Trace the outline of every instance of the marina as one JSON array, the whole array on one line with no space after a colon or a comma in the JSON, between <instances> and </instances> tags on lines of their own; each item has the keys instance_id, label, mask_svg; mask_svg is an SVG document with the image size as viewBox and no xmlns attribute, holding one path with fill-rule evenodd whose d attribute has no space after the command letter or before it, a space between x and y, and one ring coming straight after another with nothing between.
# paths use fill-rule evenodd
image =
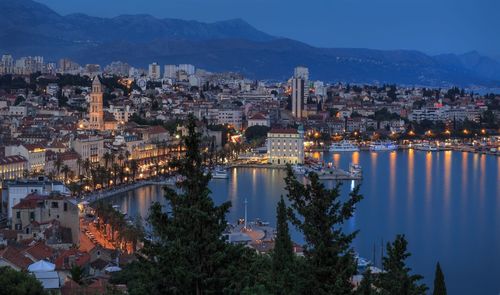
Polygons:
<instances>
[{"instance_id":1,"label":"marina","mask_svg":"<svg viewBox=\"0 0 500 295\"><path fill-rule=\"evenodd\" d=\"M424 275L426 284L432 283L435 264L438 260L446 271L449 294L474 294L475 286L481 284L486 294L494 294L498 289L496 274L500 273L500 239L495 233L500 232L500 220L496 218L500 208L500 157L482 154L452 151L426 152L410 149L391 152L313 153L308 156L331 163L337 167L349 167L350 163L361 165L364 178L360 181L344 181L341 190L345 196L356 184L361 183L361 192L364 198L357 207L354 217L345 224L345 231L361 230L352 245L360 256L372 262L376 267L380 267L381 245L393 239L397 233L404 233L409 241L409 249L412 254L408 263L413 270ZM275 226L276 205L281 195L285 196L284 183L285 170L260 167L261 168L230 168L228 180L212 180L209 186L216 204L231 200L232 206L226 218L229 222L234 223L245 216L245 199L247 200L248 220L260 219L269 222L271 227ZM150 204L157 201L166 206L162 188L158 185L147 185L107 199L129 215L147 217ZM299 244L304 243L302 236L295 228L291 227L292 239ZM333 187L337 181L324 180L326 186Z\"/></svg>"}]
</instances>

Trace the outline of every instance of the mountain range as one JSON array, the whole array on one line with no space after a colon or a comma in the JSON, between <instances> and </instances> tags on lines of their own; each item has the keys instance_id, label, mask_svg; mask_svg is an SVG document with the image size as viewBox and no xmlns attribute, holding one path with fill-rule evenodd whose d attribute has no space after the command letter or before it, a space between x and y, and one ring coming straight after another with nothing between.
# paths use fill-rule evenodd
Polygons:
<instances>
[{"instance_id":1,"label":"mountain range","mask_svg":"<svg viewBox=\"0 0 500 295\"><path fill-rule=\"evenodd\" d=\"M121 60L135 66L143 67L152 62L163 64L189 63L211 71L231 71L240 72L251 78L279 80L290 78L295 66L302 65L309 67L313 79L359 83L396 83L412 85L441 86L451 85L496 87L500 86L500 61L472 52L461 54L445 54L433 56L418 51L404 50L381 50L346 48L319 48L294 40L272 36L253 27L241 19L236 19L211 23L173 19L161 19L146 15L126 15L110 18L102 18L79 14L61 15L41 3L29 0L0 0L0 53L9 53L16 56L41 55L50 60L68 57L82 64L89 63L107 64L112 61Z\"/></svg>"}]
</instances>

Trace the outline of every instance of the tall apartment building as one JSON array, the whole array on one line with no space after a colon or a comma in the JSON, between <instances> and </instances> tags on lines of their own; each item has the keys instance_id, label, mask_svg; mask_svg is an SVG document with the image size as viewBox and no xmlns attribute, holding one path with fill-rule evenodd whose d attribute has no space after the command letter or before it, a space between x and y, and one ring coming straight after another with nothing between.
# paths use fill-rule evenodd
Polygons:
<instances>
[{"instance_id":1,"label":"tall apartment building","mask_svg":"<svg viewBox=\"0 0 500 295\"><path fill-rule=\"evenodd\" d=\"M308 91L308 87L307 85L309 77L309 72L308 68L299 66L294 69L294 75L291 81L292 83L292 115L296 118L301 119L304 115L304 106L306 102L306 98Z\"/></svg>"},{"instance_id":2,"label":"tall apartment building","mask_svg":"<svg viewBox=\"0 0 500 295\"><path fill-rule=\"evenodd\" d=\"M180 64L178 68L179 71L183 71L188 75L193 75L195 72L195 66L190 64Z\"/></svg>"},{"instance_id":3,"label":"tall apartment building","mask_svg":"<svg viewBox=\"0 0 500 295\"><path fill-rule=\"evenodd\" d=\"M154 80L159 80L161 77L161 71L160 64L159 66L156 62L154 63L149 65L148 75L149 79Z\"/></svg>"},{"instance_id":4,"label":"tall apartment building","mask_svg":"<svg viewBox=\"0 0 500 295\"><path fill-rule=\"evenodd\" d=\"M175 79L177 75L178 67L175 65L165 65L164 68L164 78L166 78Z\"/></svg>"}]
</instances>

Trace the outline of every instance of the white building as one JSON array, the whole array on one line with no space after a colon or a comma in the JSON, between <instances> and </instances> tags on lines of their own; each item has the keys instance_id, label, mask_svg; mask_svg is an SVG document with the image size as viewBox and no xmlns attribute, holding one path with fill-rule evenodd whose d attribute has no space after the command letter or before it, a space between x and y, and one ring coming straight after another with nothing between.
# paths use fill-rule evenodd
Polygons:
<instances>
[{"instance_id":1,"label":"white building","mask_svg":"<svg viewBox=\"0 0 500 295\"><path fill-rule=\"evenodd\" d=\"M148 76L149 79L154 80L159 80L161 76L161 71L160 64L159 66L156 62L154 63L149 65Z\"/></svg>"},{"instance_id":2,"label":"white building","mask_svg":"<svg viewBox=\"0 0 500 295\"><path fill-rule=\"evenodd\" d=\"M165 65L164 68L164 78L175 79L177 75L178 67L175 65Z\"/></svg>"},{"instance_id":3,"label":"white building","mask_svg":"<svg viewBox=\"0 0 500 295\"><path fill-rule=\"evenodd\" d=\"M268 146L267 146L269 158L268 162L275 165L296 164L304 164L304 133L301 125L298 130L292 129L273 129L268 134L267 142Z\"/></svg>"},{"instance_id":4,"label":"white building","mask_svg":"<svg viewBox=\"0 0 500 295\"><path fill-rule=\"evenodd\" d=\"M180 64L178 68L179 71L183 71L188 75L193 75L195 72L195 66L190 64Z\"/></svg>"},{"instance_id":5,"label":"white building","mask_svg":"<svg viewBox=\"0 0 500 295\"><path fill-rule=\"evenodd\" d=\"M261 113L259 113L252 115L248 120L248 127L257 126L265 126L270 127L270 120L269 116L267 116Z\"/></svg>"},{"instance_id":6,"label":"white building","mask_svg":"<svg viewBox=\"0 0 500 295\"><path fill-rule=\"evenodd\" d=\"M45 167L45 162L46 150L43 146L36 144L23 144L21 145L14 145L5 147L5 156L21 156L25 158L28 162L27 169L30 171L42 171Z\"/></svg>"},{"instance_id":7,"label":"white building","mask_svg":"<svg viewBox=\"0 0 500 295\"><path fill-rule=\"evenodd\" d=\"M242 112L241 110L233 109L222 109L218 111L218 124L227 125L225 124L230 125L234 127L236 129L241 129L242 127Z\"/></svg>"},{"instance_id":8,"label":"white building","mask_svg":"<svg viewBox=\"0 0 500 295\"><path fill-rule=\"evenodd\" d=\"M12 208L19 203L21 199L25 198L28 194L35 193L42 195L47 195L53 192L58 192L62 194L70 194L69 189L60 181L49 181L42 178L39 180L20 180L5 182L2 194L2 198L4 202L7 201L7 208L8 218L11 219L12 217Z\"/></svg>"}]
</instances>

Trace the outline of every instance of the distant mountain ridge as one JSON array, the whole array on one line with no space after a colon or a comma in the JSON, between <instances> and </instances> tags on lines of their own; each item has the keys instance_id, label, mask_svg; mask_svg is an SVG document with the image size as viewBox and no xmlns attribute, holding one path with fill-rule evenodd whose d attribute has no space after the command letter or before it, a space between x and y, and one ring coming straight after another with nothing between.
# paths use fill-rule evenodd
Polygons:
<instances>
[{"instance_id":1,"label":"distant mountain ridge","mask_svg":"<svg viewBox=\"0 0 500 295\"><path fill-rule=\"evenodd\" d=\"M162 64L189 63L214 71L238 71L251 78L268 79L287 79L296 65L307 65L310 69L312 78L328 81L341 81L363 83L394 83L436 86L459 85L464 86L477 85L494 87L500 85L500 61L472 52L461 55L451 54L432 56L416 51L402 50L382 50L335 48L317 48L294 40L274 37L256 29L241 19L207 23L174 19L161 19L146 15L124 15L112 18L93 17L81 14L60 15L44 5L30 0L0 0L0 53L11 53L17 57L25 55L42 55L52 61L66 56L80 63L95 63L106 64L112 61L119 60L143 67L154 61Z\"/></svg>"}]
</instances>

